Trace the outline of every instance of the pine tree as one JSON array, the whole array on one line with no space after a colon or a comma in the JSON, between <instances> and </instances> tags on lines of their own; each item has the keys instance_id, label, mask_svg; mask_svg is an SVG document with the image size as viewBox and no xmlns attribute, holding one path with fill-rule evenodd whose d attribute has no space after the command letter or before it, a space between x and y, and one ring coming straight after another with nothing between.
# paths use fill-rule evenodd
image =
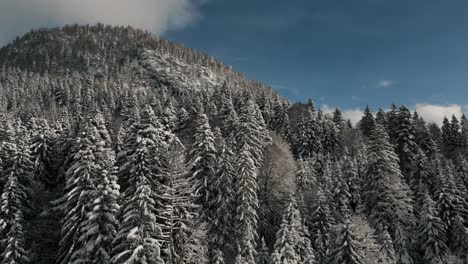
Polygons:
<instances>
[{"instance_id":1,"label":"pine tree","mask_svg":"<svg viewBox=\"0 0 468 264\"><path fill-rule=\"evenodd\" d=\"M340 167L337 163L334 167L334 173L335 181L333 193L333 198L335 209L336 219L342 219L351 213L351 202L352 196L350 192L350 188L347 181L343 176Z\"/></svg>"},{"instance_id":2,"label":"pine tree","mask_svg":"<svg viewBox=\"0 0 468 264\"><path fill-rule=\"evenodd\" d=\"M415 141L417 144L424 152L427 156L432 157L436 154L437 150L437 145L436 143L432 137L426 124L422 117L419 117L418 113L414 111L413 120L413 121L415 129Z\"/></svg>"},{"instance_id":3,"label":"pine tree","mask_svg":"<svg viewBox=\"0 0 468 264\"><path fill-rule=\"evenodd\" d=\"M269 264L270 262L269 250L267 246L266 245L264 238L262 238L261 241L261 246L259 250L258 251L256 258L256 264Z\"/></svg>"},{"instance_id":4,"label":"pine tree","mask_svg":"<svg viewBox=\"0 0 468 264\"><path fill-rule=\"evenodd\" d=\"M320 130L318 122L316 116L312 111L308 111L302 118L298 125L297 132L295 136L295 152L298 157L306 158L310 158L314 156L314 155L323 151L323 147L319 135Z\"/></svg>"},{"instance_id":5,"label":"pine tree","mask_svg":"<svg viewBox=\"0 0 468 264\"><path fill-rule=\"evenodd\" d=\"M432 179L430 176L430 168L429 161L423 151L419 150L418 154L414 158L412 169L410 173L410 180L409 185L414 195L415 203L418 209L421 209L425 198L424 197L427 192L430 193L433 191L434 182L433 184Z\"/></svg>"},{"instance_id":6,"label":"pine tree","mask_svg":"<svg viewBox=\"0 0 468 264\"><path fill-rule=\"evenodd\" d=\"M341 109L336 108L334 112L333 113L333 121L340 132L345 126L345 121L340 110Z\"/></svg>"},{"instance_id":7,"label":"pine tree","mask_svg":"<svg viewBox=\"0 0 468 264\"><path fill-rule=\"evenodd\" d=\"M413 208L409 188L404 181L398 166L398 159L389 140L387 133L381 127L377 127L371 139L367 154L368 160L366 170L365 185L363 191L363 201L365 211L374 225L380 224L389 227L393 234L394 244L397 255L398 263L405 264L409 264L413 262L412 257L408 254L409 230L414 223Z\"/></svg>"},{"instance_id":8,"label":"pine tree","mask_svg":"<svg viewBox=\"0 0 468 264\"><path fill-rule=\"evenodd\" d=\"M349 205L351 209L356 213L362 204L361 199L361 186L362 184L358 174L358 169L355 160L348 156L345 151L342 162L342 169L343 179L349 188L350 198Z\"/></svg>"},{"instance_id":9,"label":"pine tree","mask_svg":"<svg viewBox=\"0 0 468 264\"><path fill-rule=\"evenodd\" d=\"M371 106L367 105L365 111L364 109L364 114L359 124L359 127L364 136L369 137L371 136L374 129L375 129L376 123L375 125L375 120L370 107Z\"/></svg>"},{"instance_id":10,"label":"pine tree","mask_svg":"<svg viewBox=\"0 0 468 264\"><path fill-rule=\"evenodd\" d=\"M296 183L296 195L299 207L304 212L312 195L313 188L317 183L315 172L311 159L304 159L300 158L297 160Z\"/></svg>"},{"instance_id":11,"label":"pine tree","mask_svg":"<svg viewBox=\"0 0 468 264\"><path fill-rule=\"evenodd\" d=\"M89 254L97 254L92 257L99 257L95 263L108 263L110 246L117 223L113 217L108 217L108 212L115 213L118 208L116 203L118 188L112 175L113 167L113 156L110 152L110 147L101 136L95 123L90 120L85 125L75 143L76 151L71 157L71 162L66 174L66 183L64 196L56 202L63 217L61 230L62 238L59 245L58 263L78 262L89 257ZM112 193L103 196L109 189ZM106 187L102 184L111 184ZM108 237L100 237L104 234ZM97 247L92 249L91 245ZM101 188L110 188L105 190Z\"/></svg>"},{"instance_id":12,"label":"pine tree","mask_svg":"<svg viewBox=\"0 0 468 264\"><path fill-rule=\"evenodd\" d=\"M374 223L381 223L388 226L395 220L401 220L411 224L413 217L413 213L412 202L409 195L409 188L403 180L398 164L398 159L391 145L388 140L388 135L381 127L377 127L371 139L367 154L368 160L366 170L365 185L363 191L363 201L365 206L365 210Z\"/></svg>"},{"instance_id":13,"label":"pine tree","mask_svg":"<svg viewBox=\"0 0 468 264\"><path fill-rule=\"evenodd\" d=\"M89 192L92 210L88 213L87 218L80 226L80 231L81 235L78 241L83 241L84 247L78 250L72 258L76 258L78 262L83 261L87 263L94 263L99 264L110 263L112 243L117 231L118 223L117 217L119 210L118 200L120 195L115 166L115 156L111 148L110 138L104 124L104 120L102 115L98 114L95 119L95 127L100 136L100 141L96 141L96 148L94 154L96 161L96 165L92 181L96 188Z\"/></svg>"},{"instance_id":14,"label":"pine tree","mask_svg":"<svg viewBox=\"0 0 468 264\"><path fill-rule=\"evenodd\" d=\"M249 145L245 144L241 150L237 162L237 170L238 174L235 182L236 202L237 206L236 211L236 215L234 220L237 240L239 250L238 254L245 263L251 264L255 263L257 231L256 233L258 216L257 215L258 203L257 192L258 188L256 180L256 173L254 159Z\"/></svg>"},{"instance_id":15,"label":"pine tree","mask_svg":"<svg viewBox=\"0 0 468 264\"><path fill-rule=\"evenodd\" d=\"M272 259L272 264L280 264L287 263L296 264L300 263L300 258L294 248L294 240L293 242L294 237L291 231L291 227L287 220L288 219L283 219L280 229L279 229L274 247L274 251Z\"/></svg>"},{"instance_id":16,"label":"pine tree","mask_svg":"<svg viewBox=\"0 0 468 264\"><path fill-rule=\"evenodd\" d=\"M35 131L32 139L31 150L31 156L34 163L34 169L36 177L49 188L55 187L56 183L56 179L54 179L52 169L52 154L53 142L54 134L48 124L47 120L42 120L32 119L30 122L31 130Z\"/></svg>"},{"instance_id":17,"label":"pine tree","mask_svg":"<svg viewBox=\"0 0 468 264\"><path fill-rule=\"evenodd\" d=\"M170 256L171 245L168 245L172 224L168 218L173 214L172 201L170 196L171 188L167 175L168 162L166 154L176 139L172 134L168 133L155 117L152 109L147 107L141 115L141 120L134 125L131 132L125 141L122 151L119 155L120 166L119 171L119 178L126 182L123 192L122 219L114 243L114 254L111 263L164 263L161 255Z\"/></svg>"},{"instance_id":18,"label":"pine tree","mask_svg":"<svg viewBox=\"0 0 468 264\"><path fill-rule=\"evenodd\" d=\"M216 178L214 185L214 189L216 193L215 197L211 200L210 207L214 211L209 224L208 235L210 239L209 243L210 257L213 261L219 256L219 252L223 253L227 250L230 251L234 250L227 245L233 245L232 236L234 230L232 225L233 221L233 215L235 207L235 199L234 186L235 170L233 162L234 155L227 145L223 145L221 148L220 154L217 161Z\"/></svg>"},{"instance_id":19,"label":"pine tree","mask_svg":"<svg viewBox=\"0 0 468 264\"><path fill-rule=\"evenodd\" d=\"M191 246L191 241L190 237L195 233L195 222L198 217L197 211L198 207L195 203L195 199L193 192L192 182L186 169L185 158L182 148L178 142L167 155L169 155L168 176L170 183L171 191L170 193L173 213L170 220L171 230L171 242L169 242L171 251L171 255L170 259L174 262L178 263L182 263L185 258L188 250Z\"/></svg>"},{"instance_id":20,"label":"pine tree","mask_svg":"<svg viewBox=\"0 0 468 264\"><path fill-rule=\"evenodd\" d=\"M26 209L28 202L28 195L23 184L22 184L20 179L28 175L22 174L18 167L18 159L17 159L10 171L8 171L8 178L0 198L0 263L22 264L29 263L28 253L25 247L25 240L23 231L24 221L23 213Z\"/></svg>"},{"instance_id":21,"label":"pine tree","mask_svg":"<svg viewBox=\"0 0 468 264\"><path fill-rule=\"evenodd\" d=\"M424 253L423 258L424 263L439 263L442 261L442 257L447 249L446 243L447 239L444 224L441 219L437 215L435 208L435 203L427 193L424 199L424 204L421 212L420 213L420 218L418 226L418 236L419 244L421 249Z\"/></svg>"},{"instance_id":22,"label":"pine tree","mask_svg":"<svg viewBox=\"0 0 468 264\"><path fill-rule=\"evenodd\" d=\"M206 115L202 113L197 113L197 126L194 137L195 140L191 151L190 152L190 174L194 181L195 187L195 194L199 197L198 202L202 207L202 213L210 217L212 212L208 212L210 202L213 197L213 185L216 167L216 159L217 151L215 147L215 139L208 121Z\"/></svg>"},{"instance_id":23,"label":"pine tree","mask_svg":"<svg viewBox=\"0 0 468 264\"><path fill-rule=\"evenodd\" d=\"M363 254L361 250L359 245L359 241L357 241L356 236L353 232L351 227L351 223L349 219L345 219L343 223L338 225L333 236L334 238L330 246L330 254L328 258L329 259L327 263L334 264L362 264Z\"/></svg>"},{"instance_id":24,"label":"pine tree","mask_svg":"<svg viewBox=\"0 0 468 264\"><path fill-rule=\"evenodd\" d=\"M392 239L387 229L387 227L380 225L379 225L377 229L378 234L377 237L378 242L382 245L380 250L383 254L385 259L388 263L395 264L397 263L395 250Z\"/></svg>"},{"instance_id":25,"label":"pine tree","mask_svg":"<svg viewBox=\"0 0 468 264\"><path fill-rule=\"evenodd\" d=\"M269 127L273 130L275 131L285 139L288 140L290 136L289 125L289 117L287 112L288 108L288 106L277 97L274 102L273 110L273 114L270 121Z\"/></svg>"},{"instance_id":26,"label":"pine tree","mask_svg":"<svg viewBox=\"0 0 468 264\"><path fill-rule=\"evenodd\" d=\"M399 124L398 121L399 110L396 104L394 103L393 102L390 108L390 112L389 110L386 115L387 119L387 126L385 127L387 131L389 138L390 143L395 144L395 141L397 137L397 129Z\"/></svg>"},{"instance_id":27,"label":"pine tree","mask_svg":"<svg viewBox=\"0 0 468 264\"><path fill-rule=\"evenodd\" d=\"M315 256L319 263L325 263L330 241L330 235L333 223L334 222L330 212L329 203L326 198L321 186L318 186L316 201L312 208L311 214L306 221L307 225L309 228L314 247L316 253Z\"/></svg>"},{"instance_id":28,"label":"pine tree","mask_svg":"<svg viewBox=\"0 0 468 264\"><path fill-rule=\"evenodd\" d=\"M415 130L412 118L409 109L405 106L401 106L399 110L399 114L397 119L398 125L396 129L395 150L399 158L400 169L402 173L406 178L408 182L410 181L409 177L412 163L419 150L419 148L415 141Z\"/></svg>"},{"instance_id":29,"label":"pine tree","mask_svg":"<svg viewBox=\"0 0 468 264\"><path fill-rule=\"evenodd\" d=\"M386 127L387 125L387 119L386 114L383 109L380 108L376 115L376 119L375 120L377 125L380 125L382 127Z\"/></svg>"},{"instance_id":30,"label":"pine tree","mask_svg":"<svg viewBox=\"0 0 468 264\"><path fill-rule=\"evenodd\" d=\"M257 105L251 99L247 99L242 107L239 112L239 117L240 125L237 129L235 139L238 147L239 147L238 151L241 151L244 146L248 146L251 153L251 158L253 159L255 167L258 167L261 163L264 149L267 144L270 143L271 139L266 128L266 126Z\"/></svg>"}]
</instances>

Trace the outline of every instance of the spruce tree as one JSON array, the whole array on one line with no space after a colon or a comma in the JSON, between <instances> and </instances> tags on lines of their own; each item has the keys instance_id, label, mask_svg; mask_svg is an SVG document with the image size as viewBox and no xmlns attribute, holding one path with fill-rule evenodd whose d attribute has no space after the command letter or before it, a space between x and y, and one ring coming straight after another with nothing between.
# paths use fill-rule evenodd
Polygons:
<instances>
[{"instance_id":1,"label":"spruce tree","mask_svg":"<svg viewBox=\"0 0 468 264\"><path fill-rule=\"evenodd\" d=\"M333 236L334 238L330 246L330 253L327 263L332 264L362 264L363 254L359 246L359 242L356 238L356 234L354 234L351 227L351 223L349 219L345 219L343 223L337 226Z\"/></svg>"},{"instance_id":2,"label":"spruce tree","mask_svg":"<svg viewBox=\"0 0 468 264\"><path fill-rule=\"evenodd\" d=\"M447 249L446 242L447 242L447 238L445 229L444 224L441 219L437 216L437 212L435 208L435 203L427 193L424 199L424 204L420 215L418 227L418 238L420 249L424 252L423 257L424 263L440 263Z\"/></svg>"},{"instance_id":3,"label":"spruce tree","mask_svg":"<svg viewBox=\"0 0 468 264\"><path fill-rule=\"evenodd\" d=\"M19 163L21 160L17 155L14 159L13 167L6 170L8 176L6 184L3 189L0 199L0 263L23 264L29 263L29 255L25 247L25 236L23 231L23 227L25 224L23 212L28 210L28 194L22 181L29 179L30 180L29 176L22 171ZM16 155L20 154L14 149Z\"/></svg>"},{"instance_id":4,"label":"spruce tree","mask_svg":"<svg viewBox=\"0 0 468 264\"><path fill-rule=\"evenodd\" d=\"M234 221L235 225L237 243L239 249L238 256L244 263L251 264L255 263L256 248L257 230L256 232L258 218L257 214L258 204L257 191L258 189L256 177L257 177L256 172L254 159L249 145L244 144L238 157L237 162L237 175L235 183L236 203L235 217Z\"/></svg>"},{"instance_id":5,"label":"spruce tree","mask_svg":"<svg viewBox=\"0 0 468 264\"><path fill-rule=\"evenodd\" d=\"M231 251L235 249L228 246L233 244L232 238L233 230L233 215L235 207L234 178L235 178L234 155L227 145L222 145L217 161L216 178L214 183L215 197L211 200L210 207L213 211L209 224L209 228L208 230L210 257L213 261L219 256L219 252L225 254L226 250Z\"/></svg>"},{"instance_id":6,"label":"spruce tree","mask_svg":"<svg viewBox=\"0 0 468 264\"><path fill-rule=\"evenodd\" d=\"M369 137L371 136L374 129L375 129L376 123L375 125L375 120L370 107L371 106L367 105L364 111L364 114L360 122L359 123L359 127L364 136Z\"/></svg>"},{"instance_id":7,"label":"spruce tree","mask_svg":"<svg viewBox=\"0 0 468 264\"><path fill-rule=\"evenodd\" d=\"M147 107L141 115L141 120L132 126L132 130L126 139L122 151L119 155L120 165L118 177L126 182L123 194L121 209L122 215L121 222L114 243L114 253L111 263L164 263L161 255L170 256L171 245L169 244L172 222L167 218L173 214L172 201L170 195L171 186L167 174L168 163L166 154L176 139L172 134L167 132L163 126L156 118L152 109Z\"/></svg>"},{"instance_id":8,"label":"spruce tree","mask_svg":"<svg viewBox=\"0 0 468 264\"><path fill-rule=\"evenodd\" d=\"M208 214L204 216L210 217L212 212L209 212L209 205L213 196L213 188L216 166L216 159L217 151L215 147L215 139L207 118L205 114L201 113L197 113L196 125L197 125L194 136L194 141L192 149L190 152L190 170L189 172L194 181L195 187L195 194L199 197L198 202L202 207L201 213Z\"/></svg>"},{"instance_id":9,"label":"spruce tree","mask_svg":"<svg viewBox=\"0 0 468 264\"><path fill-rule=\"evenodd\" d=\"M409 236L409 231L414 223L413 207L409 188L403 178L399 169L398 163L398 159L389 140L387 133L381 127L377 127L371 138L367 154L368 160L366 168L365 185L363 191L363 197L364 209L370 220L375 225L380 225L388 226L392 231L397 258L398 263L405 264L413 263L412 257L408 253L409 242L411 238Z\"/></svg>"},{"instance_id":10,"label":"spruce tree","mask_svg":"<svg viewBox=\"0 0 468 264\"><path fill-rule=\"evenodd\" d=\"M241 152L244 147L248 146L251 153L251 157L254 162L254 166L257 167L261 164L264 149L267 144L270 143L271 139L269 135L264 121L258 108L258 105L251 99L247 99L242 106L239 112L239 118L240 124L236 131L235 139L238 147L238 151Z\"/></svg>"},{"instance_id":11,"label":"spruce tree","mask_svg":"<svg viewBox=\"0 0 468 264\"><path fill-rule=\"evenodd\" d=\"M81 235L79 240L83 242L85 246L77 251L75 256L78 262L83 261L87 263L104 264L110 263L112 244L114 238L116 234L119 222L117 218L119 211L118 201L120 194L117 182L117 172L115 166L115 155L113 153L109 135L105 127L105 123L102 115L98 114L94 120L94 124L97 131L100 136L100 140L96 142L94 155L97 160L92 182L96 188L89 192L92 210L88 213L87 218L80 226L80 231Z\"/></svg>"},{"instance_id":12,"label":"spruce tree","mask_svg":"<svg viewBox=\"0 0 468 264\"><path fill-rule=\"evenodd\" d=\"M399 114L397 119L398 125L395 130L396 134L395 135L396 137L394 142L395 144L395 150L399 158L400 169L402 173L406 178L408 182L410 181L409 177L410 177L411 166L419 150L419 148L415 141L415 130L411 114L409 110L406 106L401 106L399 110Z\"/></svg>"},{"instance_id":13,"label":"spruce tree","mask_svg":"<svg viewBox=\"0 0 468 264\"><path fill-rule=\"evenodd\" d=\"M59 204L59 210L63 216L61 233L62 237L59 246L58 263L80 262L95 256L95 263L108 263L110 256L111 244L117 223L114 217L109 215L117 212L118 187L113 172L114 161L110 149L110 144L106 144L106 136L102 137L100 132L106 133L97 128L101 115L97 115L97 124L91 119L85 124L75 143L76 152L72 154L69 168L66 173L65 195L55 202Z\"/></svg>"},{"instance_id":14,"label":"spruce tree","mask_svg":"<svg viewBox=\"0 0 468 264\"><path fill-rule=\"evenodd\" d=\"M266 245L264 238L262 238L261 241L261 246L259 250L258 251L256 258L256 264L268 264L270 263L270 259L269 250L267 246Z\"/></svg>"},{"instance_id":15,"label":"spruce tree","mask_svg":"<svg viewBox=\"0 0 468 264\"><path fill-rule=\"evenodd\" d=\"M316 253L315 256L317 259L318 263L325 263L329 248L331 230L334 222L330 211L329 203L326 198L321 186L319 186L317 192L316 202L314 204L310 216L306 220L307 225L309 228L314 247Z\"/></svg>"}]
</instances>

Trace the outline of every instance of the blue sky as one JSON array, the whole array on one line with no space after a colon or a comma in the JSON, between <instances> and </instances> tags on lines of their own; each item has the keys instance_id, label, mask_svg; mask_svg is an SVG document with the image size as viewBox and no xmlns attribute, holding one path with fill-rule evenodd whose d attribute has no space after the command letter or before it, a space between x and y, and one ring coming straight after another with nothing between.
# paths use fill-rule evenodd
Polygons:
<instances>
[{"instance_id":1,"label":"blue sky","mask_svg":"<svg viewBox=\"0 0 468 264\"><path fill-rule=\"evenodd\" d=\"M438 121L445 115L458 114L467 109L468 89L468 0L299 0L282 1L274 0L40 0L1 0L0 5L0 45L34 27L62 25L66 23L94 23L121 24L144 28L169 39L208 53L233 66L235 70L244 73L247 78L258 80L270 85L292 101L305 101L309 96L324 107L339 107L356 116L368 103L374 108L386 108L393 102L405 104L422 112L432 121Z\"/></svg>"},{"instance_id":2,"label":"blue sky","mask_svg":"<svg viewBox=\"0 0 468 264\"><path fill-rule=\"evenodd\" d=\"M202 19L183 30L171 31L165 35L169 39L183 43L190 47L205 51L219 58L250 78L259 80L271 85L293 101L302 101L311 96L319 103L346 108L361 108L368 103L375 107L388 107L393 101L413 106L419 103L438 104L442 105L455 104L465 105L468 98L468 1L462 0L441 1L437 0L315 0L304 1L248 0L212 0L201 7Z\"/></svg>"}]
</instances>

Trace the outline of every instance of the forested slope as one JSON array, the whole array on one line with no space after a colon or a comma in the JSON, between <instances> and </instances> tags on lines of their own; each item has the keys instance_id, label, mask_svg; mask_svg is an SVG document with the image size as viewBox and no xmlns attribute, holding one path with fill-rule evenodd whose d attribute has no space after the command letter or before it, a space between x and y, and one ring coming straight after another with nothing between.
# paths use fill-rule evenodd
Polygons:
<instances>
[{"instance_id":1,"label":"forested slope","mask_svg":"<svg viewBox=\"0 0 468 264\"><path fill-rule=\"evenodd\" d=\"M34 30L0 50L0 263L316 263L320 264L375 263L466 263L468 244L467 222L468 218L468 123L466 118L445 120L441 129L434 124L428 124L405 106L392 105L389 111L380 110L374 115L368 106L361 121L355 126L343 118L339 110L329 115L315 108L313 101L292 104L263 84L248 80L210 56L152 36L147 32L127 27L68 25L62 28Z\"/></svg>"}]
</instances>

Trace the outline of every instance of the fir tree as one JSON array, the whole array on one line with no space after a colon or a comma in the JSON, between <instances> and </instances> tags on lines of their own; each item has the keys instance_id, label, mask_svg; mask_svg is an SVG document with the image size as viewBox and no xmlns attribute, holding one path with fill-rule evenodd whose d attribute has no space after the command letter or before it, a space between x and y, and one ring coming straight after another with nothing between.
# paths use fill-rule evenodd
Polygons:
<instances>
[{"instance_id":1,"label":"fir tree","mask_svg":"<svg viewBox=\"0 0 468 264\"><path fill-rule=\"evenodd\" d=\"M359 127L364 136L369 137L371 136L373 131L375 128L375 120L370 107L371 106L367 105L365 111L364 110L364 115L361 120L359 124Z\"/></svg>"},{"instance_id":2,"label":"fir tree","mask_svg":"<svg viewBox=\"0 0 468 264\"><path fill-rule=\"evenodd\" d=\"M265 147L271 140L269 135L264 121L258 108L257 104L250 99L247 99L239 112L239 117L240 125L237 130L235 138L236 142L239 147L238 151L242 151L242 148L247 145L251 153L251 157L254 162L254 166L257 167L261 164L263 153Z\"/></svg>"},{"instance_id":3,"label":"fir tree","mask_svg":"<svg viewBox=\"0 0 468 264\"><path fill-rule=\"evenodd\" d=\"M215 139L208 121L206 115L202 113L197 113L197 126L194 137L195 141L194 141L192 150L190 152L190 174L194 181L195 185L195 194L199 197L198 202L203 208L202 213L207 213L209 218L211 213L212 212L208 212L210 202L213 196L213 188L216 166L216 158L217 152L215 146Z\"/></svg>"},{"instance_id":4,"label":"fir tree","mask_svg":"<svg viewBox=\"0 0 468 264\"><path fill-rule=\"evenodd\" d=\"M134 125L131 132L126 140L122 151L119 155L120 165L118 177L126 182L123 192L122 218L114 244L114 255L111 263L163 263L162 255L168 256L172 246L168 244L172 224L168 218L173 214L172 202L170 195L171 186L167 176L168 163L166 154L176 139L172 134L168 133L155 117L152 109L147 107L143 112L141 120Z\"/></svg>"},{"instance_id":5,"label":"fir tree","mask_svg":"<svg viewBox=\"0 0 468 264\"><path fill-rule=\"evenodd\" d=\"M216 194L210 203L210 207L214 211L209 224L208 235L210 239L209 243L210 257L213 261L218 258L219 252L223 253L227 250L231 251L235 249L228 246L233 244L232 238L233 228L233 215L235 207L235 199L234 186L235 170L233 162L233 153L225 144L221 148L220 154L217 161L216 178L214 185L214 189L216 190Z\"/></svg>"},{"instance_id":6,"label":"fir tree","mask_svg":"<svg viewBox=\"0 0 468 264\"><path fill-rule=\"evenodd\" d=\"M335 234L333 235L334 239L330 246L330 252L329 259L327 263L334 264L362 264L363 254L359 246L359 242L356 237L351 228L351 223L349 219L345 219L343 223L338 225L336 228Z\"/></svg>"},{"instance_id":7,"label":"fir tree","mask_svg":"<svg viewBox=\"0 0 468 264\"><path fill-rule=\"evenodd\" d=\"M29 263L28 253L25 247L25 237L23 232L24 220L23 212L27 203L28 196L23 186L19 180L26 175L19 174L17 169L13 168L10 172L7 181L0 198L0 263L22 264ZM14 166L18 166L17 162Z\"/></svg>"},{"instance_id":8,"label":"fir tree","mask_svg":"<svg viewBox=\"0 0 468 264\"><path fill-rule=\"evenodd\" d=\"M235 211L236 215L234 220L236 233L237 233L236 237L239 250L238 254L241 259L246 263L252 264L255 263L257 231L256 230L258 217L257 216L258 203L257 192L258 188L256 178L255 163L249 145L245 144L241 150L237 162L238 165L237 170L238 174L235 182L236 202L237 206Z\"/></svg>"},{"instance_id":9,"label":"fir tree","mask_svg":"<svg viewBox=\"0 0 468 264\"><path fill-rule=\"evenodd\" d=\"M412 118L409 109L405 106L401 106L399 110L399 114L397 119L398 125L396 129L395 140L395 150L399 158L400 169L402 173L406 178L408 182L410 181L409 176L414 157L418 154L419 148L415 141L415 131Z\"/></svg>"},{"instance_id":10,"label":"fir tree","mask_svg":"<svg viewBox=\"0 0 468 264\"><path fill-rule=\"evenodd\" d=\"M262 238L261 241L261 246L259 250L258 251L256 258L256 264L269 264L270 262L269 250L267 246L266 245L264 238Z\"/></svg>"},{"instance_id":11,"label":"fir tree","mask_svg":"<svg viewBox=\"0 0 468 264\"><path fill-rule=\"evenodd\" d=\"M422 209L420 213L420 220L418 226L418 236L419 244L421 249L424 253L423 258L424 263L439 263L442 261L442 257L447 249L446 243L447 239L444 224L441 219L437 215L435 208L435 203L427 193L424 199L424 204Z\"/></svg>"}]
</instances>

